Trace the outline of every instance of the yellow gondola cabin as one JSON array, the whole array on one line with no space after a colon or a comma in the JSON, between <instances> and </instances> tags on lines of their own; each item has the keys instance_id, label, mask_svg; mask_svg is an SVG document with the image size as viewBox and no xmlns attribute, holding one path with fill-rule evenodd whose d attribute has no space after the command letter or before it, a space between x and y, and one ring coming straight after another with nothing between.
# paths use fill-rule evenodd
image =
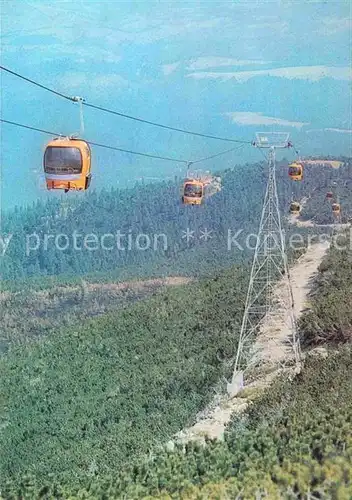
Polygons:
<instances>
[{"instance_id":1,"label":"yellow gondola cabin","mask_svg":"<svg viewBox=\"0 0 352 500\"><path fill-rule=\"evenodd\" d=\"M47 190L60 189L67 191L71 190L84 190L88 189L91 179L91 151L88 143L82 139L67 138L55 138L47 144L44 156L44 170L46 181Z\"/></svg>"},{"instance_id":2,"label":"yellow gondola cabin","mask_svg":"<svg viewBox=\"0 0 352 500\"><path fill-rule=\"evenodd\" d=\"M185 179L183 187L182 199L182 203L186 205L200 205L203 203L204 195L204 183L198 180L194 179Z\"/></svg>"},{"instance_id":3,"label":"yellow gondola cabin","mask_svg":"<svg viewBox=\"0 0 352 500\"><path fill-rule=\"evenodd\" d=\"M301 181L303 178L303 166L301 163L295 162L291 164L290 163L288 173L290 178L293 180L297 181Z\"/></svg>"},{"instance_id":4,"label":"yellow gondola cabin","mask_svg":"<svg viewBox=\"0 0 352 500\"><path fill-rule=\"evenodd\" d=\"M295 215L300 213L301 208L299 203L297 202L291 202L290 209L290 213Z\"/></svg>"},{"instance_id":5,"label":"yellow gondola cabin","mask_svg":"<svg viewBox=\"0 0 352 500\"><path fill-rule=\"evenodd\" d=\"M341 210L340 209L340 204L336 203L333 203L332 206L332 211L334 215L339 215Z\"/></svg>"}]
</instances>

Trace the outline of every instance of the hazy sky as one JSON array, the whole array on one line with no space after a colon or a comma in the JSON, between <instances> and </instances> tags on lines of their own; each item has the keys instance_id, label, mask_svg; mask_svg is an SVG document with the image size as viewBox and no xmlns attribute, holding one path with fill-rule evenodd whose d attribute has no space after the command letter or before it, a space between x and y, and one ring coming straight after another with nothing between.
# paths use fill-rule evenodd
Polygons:
<instances>
[{"instance_id":1,"label":"hazy sky","mask_svg":"<svg viewBox=\"0 0 352 500\"><path fill-rule=\"evenodd\" d=\"M66 94L83 96L87 101L146 119L210 134L252 140L257 130L276 130L290 132L302 155L351 154L351 9L349 0L327 1L289 0L209 1L80 1L2 0L1 5L2 65ZM138 151L193 160L228 149L229 143L195 137L163 130L85 108L85 137L89 140ZM41 188L42 152L49 137L3 124L2 131L2 203L5 208L48 195ZM79 130L79 115L77 106L2 72L2 118L59 133L71 134ZM116 152L94 149L93 187L131 185L139 178L167 178L183 172L183 165L151 160ZM203 168L219 169L261 158L258 151L248 145L238 153L208 162Z\"/></svg>"}]
</instances>

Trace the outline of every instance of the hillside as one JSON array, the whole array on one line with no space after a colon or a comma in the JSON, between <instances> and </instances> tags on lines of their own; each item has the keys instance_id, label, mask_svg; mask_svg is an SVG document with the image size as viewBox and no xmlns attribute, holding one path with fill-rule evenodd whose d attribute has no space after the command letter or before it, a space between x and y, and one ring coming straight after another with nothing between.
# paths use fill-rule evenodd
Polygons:
<instances>
[{"instance_id":1,"label":"hillside","mask_svg":"<svg viewBox=\"0 0 352 500\"><path fill-rule=\"evenodd\" d=\"M318 498L347 499L351 497L352 459L351 425L352 407L352 351L350 343L339 347L339 337L325 339L333 343L332 350L327 343L324 357L319 352L308 354L303 371L292 380L284 376L265 392L256 396L244 415L234 417L226 432L224 442L207 442L205 447L195 444L167 446L164 450L155 448L148 458L142 458L117 470L108 470L103 466L105 455L96 456L100 447L89 447L90 477L80 486L55 473L50 483L41 477L39 466L43 472L44 460L51 448L52 439L39 449L42 461L29 471L36 478L28 478L20 483L11 481L1 488L4 498L9 498L16 491L21 495L60 495L72 498L100 498L106 494L111 498L179 498L196 499L236 497L246 499L260 494L267 498L305 498L308 493ZM315 280L315 291L311 298L311 308L320 319L322 329L330 330L330 313L334 314L334 303L330 302L323 314L319 306L321 300L334 293L334 285L338 285L341 294L350 298L352 291L350 279L341 279L340 262L350 262L351 250L339 251L332 249L321 265L319 274ZM5 463L8 472L10 464L13 473L24 467L30 448L24 444L34 437L26 417L26 427L20 430L20 406L11 410L12 416L1 435L3 440L11 428L17 435L17 447L23 447L22 464L16 463L12 448L5 445L6 454L13 457ZM24 362L12 357L1 368L14 370ZM25 369L22 376L17 375L18 405L23 395L21 378L27 373ZM36 387L40 388L42 381L32 384L27 397L34 403ZM311 333L302 329L302 342L308 342ZM220 284L219 280L211 292L214 297L220 296L215 291ZM303 314L302 321L312 314L308 311ZM325 272L324 287L319 285ZM71 440L76 436L71 426ZM345 323L352 327L351 317ZM46 360L41 355L43 369ZM33 455L28 463L34 464ZM3 468L2 477L8 475ZM17 413L16 424L12 417ZM94 448L96 459L91 453Z\"/></svg>"},{"instance_id":2,"label":"hillside","mask_svg":"<svg viewBox=\"0 0 352 500\"><path fill-rule=\"evenodd\" d=\"M126 308L64 327L56 327L47 336L25 346L13 347L0 360L1 391L0 476L2 481L28 473L33 473L44 480L49 473L71 484L88 479L91 465L97 463L102 474L108 473L132 458L145 453L153 446L166 440L184 425L191 422L196 414L211 398L212 391L226 371L223 359L233 355L234 343L233 332L238 330L247 278L243 271L234 268L208 280L170 288Z\"/></svg>"}]
</instances>

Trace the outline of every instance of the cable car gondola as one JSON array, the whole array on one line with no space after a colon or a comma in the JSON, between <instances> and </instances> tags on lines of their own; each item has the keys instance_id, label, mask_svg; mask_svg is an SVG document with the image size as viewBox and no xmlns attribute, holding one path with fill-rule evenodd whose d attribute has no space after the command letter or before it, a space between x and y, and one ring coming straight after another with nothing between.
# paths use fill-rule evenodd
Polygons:
<instances>
[{"instance_id":1,"label":"cable car gondola","mask_svg":"<svg viewBox=\"0 0 352 500\"><path fill-rule=\"evenodd\" d=\"M47 144L44 156L44 170L46 181L47 190L57 189L61 189L67 192L70 190L87 190L90 184L91 178L91 151L88 143L81 139L69 137L64 138L60 137L54 139Z\"/></svg>"},{"instance_id":2,"label":"cable car gondola","mask_svg":"<svg viewBox=\"0 0 352 500\"><path fill-rule=\"evenodd\" d=\"M290 207L290 213L294 215L296 215L300 213L301 208L299 203L297 202L291 202Z\"/></svg>"},{"instance_id":3,"label":"cable car gondola","mask_svg":"<svg viewBox=\"0 0 352 500\"><path fill-rule=\"evenodd\" d=\"M289 174L290 179L297 181L301 181L303 178L303 164L302 164L298 162L294 162L289 165L288 175Z\"/></svg>"},{"instance_id":4,"label":"cable car gondola","mask_svg":"<svg viewBox=\"0 0 352 500\"><path fill-rule=\"evenodd\" d=\"M204 183L199 180L195 179L186 179L184 182L182 196L182 203L186 205L202 205L204 198Z\"/></svg>"},{"instance_id":5,"label":"cable car gondola","mask_svg":"<svg viewBox=\"0 0 352 500\"><path fill-rule=\"evenodd\" d=\"M328 199L332 199L333 197L333 193L330 191L326 193L326 198Z\"/></svg>"},{"instance_id":6,"label":"cable car gondola","mask_svg":"<svg viewBox=\"0 0 352 500\"><path fill-rule=\"evenodd\" d=\"M340 209L340 204L336 203L333 203L332 206L332 211L334 215L339 215L341 210Z\"/></svg>"}]
</instances>

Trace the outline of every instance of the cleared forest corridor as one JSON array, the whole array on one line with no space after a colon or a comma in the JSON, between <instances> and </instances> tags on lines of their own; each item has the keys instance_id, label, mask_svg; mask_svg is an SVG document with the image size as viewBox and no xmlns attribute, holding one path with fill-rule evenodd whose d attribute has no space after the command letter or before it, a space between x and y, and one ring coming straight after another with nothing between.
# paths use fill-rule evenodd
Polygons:
<instances>
[{"instance_id":1,"label":"cleared forest corridor","mask_svg":"<svg viewBox=\"0 0 352 500\"><path fill-rule=\"evenodd\" d=\"M239 395L231 399L226 396L218 396L212 403L207 410L203 411L196 424L176 434L176 440L182 442L193 440L203 441L206 436L213 439L223 439L225 427L234 412L242 412L246 408L254 393L270 384L275 377L282 372L279 363L294 355L288 345L290 330L287 324L287 319L279 309L267 322L264 320L261 330L253 347L256 365L272 365L273 370L265 375L261 375L249 384L245 388ZM311 288L312 281L323 258L329 247L329 242L319 242L308 247L306 252L301 256L290 270L293 295L297 319L305 308L308 294ZM282 290L282 281L277 286L274 293L279 294Z\"/></svg>"}]
</instances>

